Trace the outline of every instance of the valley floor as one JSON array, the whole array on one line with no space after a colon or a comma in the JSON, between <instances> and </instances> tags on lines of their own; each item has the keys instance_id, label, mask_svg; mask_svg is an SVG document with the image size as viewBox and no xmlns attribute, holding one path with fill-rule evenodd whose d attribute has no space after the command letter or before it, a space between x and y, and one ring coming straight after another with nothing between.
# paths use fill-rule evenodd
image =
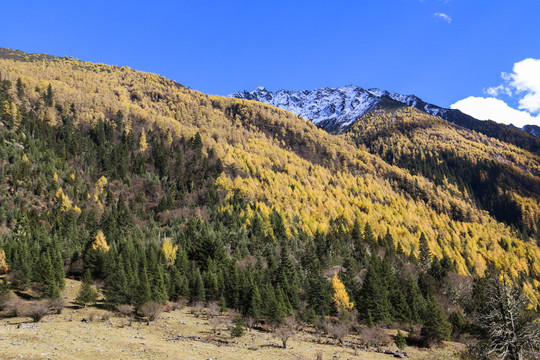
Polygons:
<instances>
[{"instance_id":1,"label":"valley floor","mask_svg":"<svg viewBox=\"0 0 540 360\"><path fill-rule=\"evenodd\" d=\"M133 321L130 325L128 320L113 314L108 320L101 319L107 312L101 309L72 307L68 306L60 315L48 315L40 323L32 323L29 318L0 318L0 359L221 359L317 359L317 355L322 353L322 359L392 359L392 356L371 351L359 350L356 355L352 348L338 345L335 340L323 337L318 344L308 330L299 332L287 343L287 349L281 348L281 341L268 332L252 330L238 340L232 339L224 321L215 336L206 316L194 316L192 307L161 314L160 318L152 323ZM423 350L411 347L404 349L413 359L455 359L455 353L463 345L455 343L446 343L444 347L437 349ZM64 297L67 301L71 300L78 289L78 282L68 280ZM346 340L355 341L354 336L349 336ZM392 344L388 349L397 349ZM88 322L82 320L95 318Z\"/></svg>"}]
</instances>

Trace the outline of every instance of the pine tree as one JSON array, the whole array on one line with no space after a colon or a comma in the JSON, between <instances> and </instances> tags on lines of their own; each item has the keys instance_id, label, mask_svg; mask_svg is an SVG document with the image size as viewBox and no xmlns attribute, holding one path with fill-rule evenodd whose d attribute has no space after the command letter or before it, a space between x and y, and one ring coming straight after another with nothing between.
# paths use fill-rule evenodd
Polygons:
<instances>
[{"instance_id":1,"label":"pine tree","mask_svg":"<svg viewBox=\"0 0 540 360\"><path fill-rule=\"evenodd\" d=\"M419 259L420 264L424 270L428 270L431 260L431 253L427 239L424 233L421 233L420 239L419 242Z\"/></svg>"},{"instance_id":2,"label":"pine tree","mask_svg":"<svg viewBox=\"0 0 540 360\"><path fill-rule=\"evenodd\" d=\"M376 249L377 243L375 236L369 223L367 222L366 222L364 230L363 238L364 242L368 244L372 250Z\"/></svg>"},{"instance_id":3,"label":"pine tree","mask_svg":"<svg viewBox=\"0 0 540 360\"><path fill-rule=\"evenodd\" d=\"M423 317L425 306L425 301L417 284L412 275L409 275L405 281L406 299L408 305L410 310L411 321L414 323L419 323Z\"/></svg>"},{"instance_id":4,"label":"pine tree","mask_svg":"<svg viewBox=\"0 0 540 360\"><path fill-rule=\"evenodd\" d=\"M373 257L364 280L361 292L361 300L362 306L359 306L359 309L363 309L365 318L369 310L374 323L389 322L391 317L390 314L391 307L388 295L388 292L386 280L381 276L382 272L380 268L380 265L376 257Z\"/></svg>"},{"instance_id":5,"label":"pine tree","mask_svg":"<svg viewBox=\"0 0 540 360\"><path fill-rule=\"evenodd\" d=\"M258 288L256 285L253 285L250 292L250 300L248 309L247 314L250 317L256 320L260 318L261 314L261 304L262 302Z\"/></svg>"},{"instance_id":6,"label":"pine tree","mask_svg":"<svg viewBox=\"0 0 540 360\"><path fill-rule=\"evenodd\" d=\"M394 341L397 347L401 350L405 347L406 343L406 339L405 338L400 330L399 329L397 333L394 337Z\"/></svg>"},{"instance_id":7,"label":"pine tree","mask_svg":"<svg viewBox=\"0 0 540 360\"><path fill-rule=\"evenodd\" d=\"M160 266L158 264L157 269L153 275L151 286L151 299L156 302L160 304L164 304L168 299L166 288L164 282L163 273Z\"/></svg>"},{"instance_id":8,"label":"pine tree","mask_svg":"<svg viewBox=\"0 0 540 360\"><path fill-rule=\"evenodd\" d=\"M236 314L235 318L234 319L234 325L231 329L231 335L234 337L240 337L244 335L245 331L242 317L240 314Z\"/></svg>"},{"instance_id":9,"label":"pine tree","mask_svg":"<svg viewBox=\"0 0 540 360\"><path fill-rule=\"evenodd\" d=\"M76 301L82 304L86 307L87 304L91 304L97 302L97 292L93 286L90 271L86 270L85 274L84 274L80 288L76 298Z\"/></svg>"},{"instance_id":10,"label":"pine tree","mask_svg":"<svg viewBox=\"0 0 540 360\"><path fill-rule=\"evenodd\" d=\"M135 291L133 298L133 303L137 309L146 303L151 300L151 295L152 297L147 271L145 265L140 272L139 277L139 283Z\"/></svg>"},{"instance_id":11,"label":"pine tree","mask_svg":"<svg viewBox=\"0 0 540 360\"><path fill-rule=\"evenodd\" d=\"M427 303L426 312L424 319L424 325L421 331L422 336L428 339L437 341L448 340L450 339L451 330L451 326L448 321L446 316L438 304L434 296L431 296Z\"/></svg>"},{"instance_id":12,"label":"pine tree","mask_svg":"<svg viewBox=\"0 0 540 360\"><path fill-rule=\"evenodd\" d=\"M202 302L206 301L206 296L204 284L199 268L197 268L192 275L191 283L190 288L190 300L192 303L200 301Z\"/></svg>"},{"instance_id":13,"label":"pine tree","mask_svg":"<svg viewBox=\"0 0 540 360\"><path fill-rule=\"evenodd\" d=\"M124 267L122 260L118 265L111 274L109 278L109 282L105 293L107 302L114 306L129 303L128 284Z\"/></svg>"}]
</instances>

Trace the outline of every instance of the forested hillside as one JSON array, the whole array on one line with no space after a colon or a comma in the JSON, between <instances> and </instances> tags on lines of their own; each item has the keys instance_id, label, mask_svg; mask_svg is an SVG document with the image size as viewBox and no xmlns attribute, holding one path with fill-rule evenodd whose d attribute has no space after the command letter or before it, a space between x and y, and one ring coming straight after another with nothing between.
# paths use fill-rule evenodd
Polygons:
<instances>
[{"instance_id":1,"label":"forested hillside","mask_svg":"<svg viewBox=\"0 0 540 360\"><path fill-rule=\"evenodd\" d=\"M256 102L202 94L159 76L126 68L44 56L29 56L3 49L0 66L0 247L5 255L8 279L3 286L15 289L33 287L48 297L57 297L66 276L91 278L102 287L109 305L132 304L139 307L151 300L161 303L181 297L196 301L217 301L252 318L278 324L294 313L312 323L319 316L344 313L339 301L333 301L330 278L337 272L348 293L361 321L370 324L399 322L423 325L426 335L438 339L448 338L451 330L444 314L462 314L474 291L469 275L479 277L492 265L505 271L528 295L531 309L539 305L540 252L535 239L538 217L538 157L512 146L452 126L440 125L440 121L407 108L394 117L403 128L397 133L386 119L373 119L373 128L358 129L353 135L333 136L285 111ZM432 124L433 132L423 137L407 133L425 128L414 126L420 122ZM450 161L462 161L464 170L448 170ZM481 179L472 188L468 177ZM389 129L385 136L376 132Z\"/></svg>"}]
</instances>

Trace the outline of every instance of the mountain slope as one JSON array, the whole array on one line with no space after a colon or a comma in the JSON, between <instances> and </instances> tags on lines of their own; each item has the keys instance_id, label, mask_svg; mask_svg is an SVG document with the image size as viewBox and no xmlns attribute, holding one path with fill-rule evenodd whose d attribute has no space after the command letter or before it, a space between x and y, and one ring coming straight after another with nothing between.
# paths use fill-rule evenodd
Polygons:
<instances>
[{"instance_id":1,"label":"mountain slope","mask_svg":"<svg viewBox=\"0 0 540 360\"><path fill-rule=\"evenodd\" d=\"M353 85L340 88L324 88L311 91L294 91L280 90L274 93L260 87L251 92L245 91L229 95L233 97L250 100L254 100L273 105L286 110L310 120L319 127L329 132L338 134L347 131L357 119L374 109L392 108L401 104L413 107L428 114L442 118L457 125L470 129L512 144L535 153L540 152L540 138L534 136L534 132L529 131L530 126L523 130L491 121L480 121L456 109L447 109L425 102L414 95L403 95L379 89L372 89L366 90Z\"/></svg>"},{"instance_id":2,"label":"mountain slope","mask_svg":"<svg viewBox=\"0 0 540 360\"><path fill-rule=\"evenodd\" d=\"M418 256L420 233L427 235L431 252L438 258L449 257L460 274L482 274L490 261L511 273L515 279L521 278L535 303L540 273L540 251L535 244L478 207L474 197L454 186L436 183L428 177L388 163L376 153L370 153L345 136L334 136L286 111L258 102L206 95L159 76L118 67L58 58L6 58L0 60L3 95L0 115L4 126L3 187L2 211L10 215L1 220L8 236L16 235L20 212L32 211L32 221L45 227L63 228L51 220L61 210L58 199L66 199L58 190L59 185L72 203L68 209L79 207L73 214L73 224L84 223L94 209L99 219L115 213L111 206L119 201L119 193L128 204L145 203L152 212L135 216L134 223L150 227L131 236L150 239L175 231L179 215L197 214L203 219L222 219L224 225L216 225L224 234L200 244L192 239L194 228L214 234L203 225L186 225L190 232L174 239L191 252L192 260L211 268L200 255L213 252L221 241L235 257L262 256L288 238L298 259L309 252L317 234L324 233L329 239L324 248L325 266L338 265L354 245L349 233L355 223L369 224L376 235L389 234L406 253ZM82 229L73 248L82 252L94 233ZM49 156L32 142L38 130L49 139ZM74 263L79 260L73 250L66 246L66 261ZM20 174L36 174L36 180L25 185ZM101 175L111 184L110 195L103 189ZM114 165L125 162L125 174ZM122 237L113 230L106 238ZM402 105L394 100L384 98L397 107ZM81 137L76 137L71 126L75 126ZM94 156L85 155L87 148Z\"/></svg>"}]
</instances>

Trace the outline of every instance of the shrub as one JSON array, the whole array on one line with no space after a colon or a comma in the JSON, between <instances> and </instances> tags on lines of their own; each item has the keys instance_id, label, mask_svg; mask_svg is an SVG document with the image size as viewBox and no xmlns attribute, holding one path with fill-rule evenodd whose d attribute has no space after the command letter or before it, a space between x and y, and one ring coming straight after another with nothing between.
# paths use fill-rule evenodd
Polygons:
<instances>
[{"instance_id":1,"label":"shrub","mask_svg":"<svg viewBox=\"0 0 540 360\"><path fill-rule=\"evenodd\" d=\"M43 301L38 301L30 303L28 305L26 308L26 315L32 318L34 322L38 322L45 316L50 312L50 310L46 301L41 300Z\"/></svg>"},{"instance_id":2,"label":"shrub","mask_svg":"<svg viewBox=\"0 0 540 360\"><path fill-rule=\"evenodd\" d=\"M57 314L61 314L63 310L65 307L65 301L62 299L52 299L48 300L48 305L52 313Z\"/></svg>"},{"instance_id":3,"label":"shrub","mask_svg":"<svg viewBox=\"0 0 540 360\"><path fill-rule=\"evenodd\" d=\"M13 317L18 317L23 316L25 309L26 304L23 300L16 296L7 296L0 302L0 308L2 308L6 316Z\"/></svg>"},{"instance_id":4,"label":"shrub","mask_svg":"<svg viewBox=\"0 0 540 360\"><path fill-rule=\"evenodd\" d=\"M376 328L364 327L360 332L360 338L363 344L367 346L377 347L389 345L391 341L390 337L382 329Z\"/></svg>"},{"instance_id":5,"label":"shrub","mask_svg":"<svg viewBox=\"0 0 540 360\"><path fill-rule=\"evenodd\" d=\"M161 304L151 301L150 301L141 306L139 310L140 314L145 317L147 317L149 321L153 321L159 317L162 312L163 308Z\"/></svg>"},{"instance_id":6,"label":"shrub","mask_svg":"<svg viewBox=\"0 0 540 360\"><path fill-rule=\"evenodd\" d=\"M335 339L339 341L340 344L343 344L344 339L349 333L349 329L350 331L349 325L344 323L328 323L326 326L327 331L330 336Z\"/></svg>"},{"instance_id":7,"label":"shrub","mask_svg":"<svg viewBox=\"0 0 540 360\"><path fill-rule=\"evenodd\" d=\"M126 304L122 304L124 305L119 305L117 309L120 314L126 317L132 318L134 315L134 308L132 305Z\"/></svg>"}]
</instances>

